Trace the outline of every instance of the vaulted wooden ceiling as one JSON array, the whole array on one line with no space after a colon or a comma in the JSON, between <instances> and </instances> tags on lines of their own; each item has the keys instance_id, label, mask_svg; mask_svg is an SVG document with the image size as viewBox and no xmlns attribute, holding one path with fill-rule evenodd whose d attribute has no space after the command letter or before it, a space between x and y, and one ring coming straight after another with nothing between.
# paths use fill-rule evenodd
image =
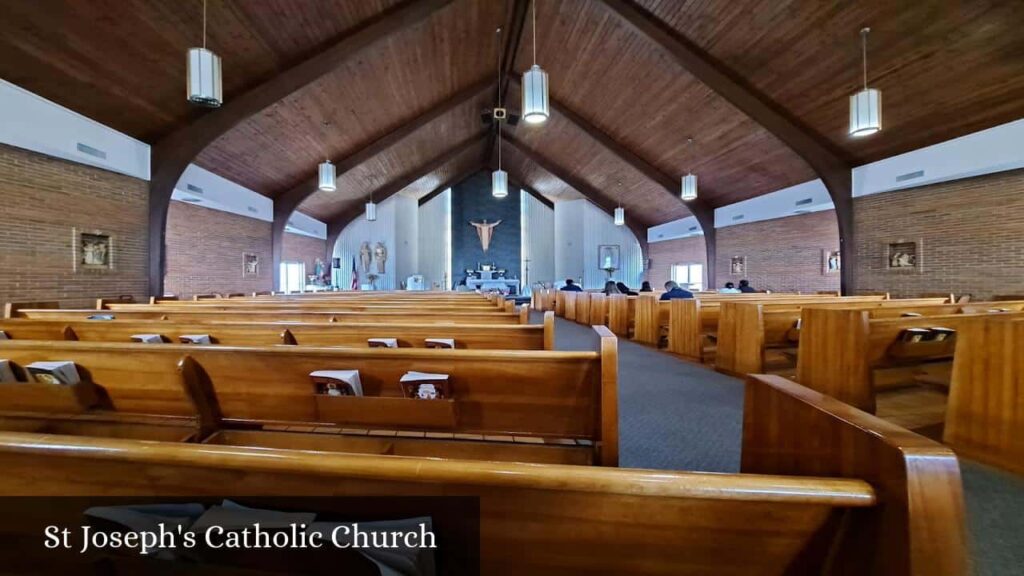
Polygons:
<instances>
[{"instance_id":1,"label":"vaulted wooden ceiling","mask_svg":"<svg viewBox=\"0 0 1024 576\"><path fill-rule=\"evenodd\" d=\"M1024 116L1024 3L992 0L898 2L870 0L856 2L731 0L717 1L635 0L635 4L692 43L834 147L850 164L867 163ZM686 71L656 43L623 20L601 0L537 0L537 61L550 73L553 114L547 124L509 128L502 162L513 178L553 200L600 194L602 201L622 204L644 226L687 216L688 210L665 186L690 169L700 176L702 198L712 206L721 206L815 178L815 171L778 139ZM455 0L425 19L373 44L330 73L234 127L202 152L195 163L273 198L306 184L323 158L344 159L446 105L443 111L341 174L336 193L312 192L299 209L323 220L333 220L361 205L369 194L414 180L402 193L420 196L451 177L493 163L487 140L480 141L480 109L493 105L497 26L516 31L516 0ZM207 113L184 100L185 49L201 42L202 0L40 0L3 2L0 11L0 77L149 143ZM404 2L397 0L209 0L209 46L223 58L226 101L278 74ZM869 82L884 92L885 130L870 138L852 139L846 133L848 96L860 86L859 28L871 25ZM519 74L531 64L532 29L527 18L512 69ZM461 152L427 174L416 174L457 147ZM507 106L518 110L519 88L514 80L507 93Z\"/></svg>"}]
</instances>

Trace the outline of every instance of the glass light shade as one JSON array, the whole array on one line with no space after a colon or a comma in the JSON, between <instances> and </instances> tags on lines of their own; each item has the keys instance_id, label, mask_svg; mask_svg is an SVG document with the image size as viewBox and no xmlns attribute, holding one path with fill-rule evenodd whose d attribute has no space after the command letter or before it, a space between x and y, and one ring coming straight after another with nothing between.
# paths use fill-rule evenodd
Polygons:
<instances>
[{"instance_id":1,"label":"glass light shade","mask_svg":"<svg viewBox=\"0 0 1024 576\"><path fill-rule=\"evenodd\" d=\"M492 196L496 198L504 198L508 196L508 177L507 172L499 169L494 171L492 174Z\"/></svg>"},{"instance_id":2,"label":"glass light shade","mask_svg":"<svg viewBox=\"0 0 1024 576\"><path fill-rule=\"evenodd\" d=\"M221 60L215 53L204 48L190 48L187 54L187 98L190 103L208 107L219 107L223 101Z\"/></svg>"},{"instance_id":3,"label":"glass light shade","mask_svg":"<svg viewBox=\"0 0 1024 576\"><path fill-rule=\"evenodd\" d=\"M377 217L376 209L377 205L371 201L365 204L365 217L367 221L376 221Z\"/></svg>"},{"instance_id":4,"label":"glass light shade","mask_svg":"<svg viewBox=\"0 0 1024 576\"><path fill-rule=\"evenodd\" d=\"M624 208L620 207L616 207L614 211L614 224L617 226L624 226L625 222Z\"/></svg>"},{"instance_id":5,"label":"glass light shade","mask_svg":"<svg viewBox=\"0 0 1024 576\"><path fill-rule=\"evenodd\" d=\"M882 129L882 109L881 92L876 89L865 89L855 94L850 96L850 125L849 132L851 136L860 137L874 134Z\"/></svg>"},{"instance_id":6,"label":"glass light shade","mask_svg":"<svg viewBox=\"0 0 1024 576\"><path fill-rule=\"evenodd\" d=\"M522 77L522 117L526 122L535 124L545 122L549 116L548 75L538 65L534 64Z\"/></svg>"},{"instance_id":7,"label":"glass light shade","mask_svg":"<svg viewBox=\"0 0 1024 576\"><path fill-rule=\"evenodd\" d=\"M332 192L336 190L336 170L334 165L329 161L325 161L319 165L319 183L318 188L323 191Z\"/></svg>"},{"instance_id":8,"label":"glass light shade","mask_svg":"<svg viewBox=\"0 0 1024 576\"><path fill-rule=\"evenodd\" d=\"M697 198L698 194L698 187L697 176L691 173L690 173L682 177L681 184L681 198L684 200L693 200Z\"/></svg>"}]
</instances>

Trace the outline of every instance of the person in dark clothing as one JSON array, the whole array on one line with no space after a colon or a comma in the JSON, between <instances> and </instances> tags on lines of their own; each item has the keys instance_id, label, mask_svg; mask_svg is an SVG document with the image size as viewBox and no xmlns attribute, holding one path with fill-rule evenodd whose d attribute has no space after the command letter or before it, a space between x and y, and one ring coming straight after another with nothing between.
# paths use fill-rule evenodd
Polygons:
<instances>
[{"instance_id":1,"label":"person in dark clothing","mask_svg":"<svg viewBox=\"0 0 1024 576\"><path fill-rule=\"evenodd\" d=\"M651 285L649 281L643 281L642 285L639 291L640 292L653 292L652 286Z\"/></svg>"},{"instance_id":2,"label":"person in dark clothing","mask_svg":"<svg viewBox=\"0 0 1024 576\"><path fill-rule=\"evenodd\" d=\"M635 296L639 294L638 293L629 289L623 282L619 282L615 284L618 289L619 293L624 294L631 296Z\"/></svg>"},{"instance_id":3,"label":"person in dark clothing","mask_svg":"<svg viewBox=\"0 0 1024 576\"><path fill-rule=\"evenodd\" d=\"M660 296L660 300L683 299L691 299L695 296L691 292L682 288L674 281L669 281L665 283L665 290L667 291Z\"/></svg>"},{"instance_id":4,"label":"person in dark clothing","mask_svg":"<svg viewBox=\"0 0 1024 576\"><path fill-rule=\"evenodd\" d=\"M748 280L742 279L744 280L740 280L738 288L740 292L745 293L754 293L758 292L754 288L750 286Z\"/></svg>"},{"instance_id":5,"label":"person in dark clothing","mask_svg":"<svg viewBox=\"0 0 1024 576\"><path fill-rule=\"evenodd\" d=\"M582 292L582 289L577 285L574 282L571 278L566 279L564 286L559 289L562 291L569 291Z\"/></svg>"},{"instance_id":6,"label":"person in dark clothing","mask_svg":"<svg viewBox=\"0 0 1024 576\"><path fill-rule=\"evenodd\" d=\"M606 282L603 292L606 295L619 294L621 293L619 289L613 281L610 280Z\"/></svg>"}]
</instances>

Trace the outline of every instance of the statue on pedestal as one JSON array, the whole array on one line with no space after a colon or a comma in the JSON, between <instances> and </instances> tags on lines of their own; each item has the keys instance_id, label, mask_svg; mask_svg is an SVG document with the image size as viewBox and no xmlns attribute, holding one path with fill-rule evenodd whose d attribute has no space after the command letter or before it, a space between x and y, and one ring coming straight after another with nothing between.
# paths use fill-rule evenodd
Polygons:
<instances>
[{"instance_id":1,"label":"statue on pedestal","mask_svg":"<svg viewBox=\"0 0 1024 576\"><path fill-rule=\"evenodd\" d=\"M377 242L374 249L374 254L378 274L384 274L387 257L387 252L386 248L382 242Z\"/></svg>"},{"instance_id":2,"label":"statue on pedestal","mask_svg":"<svg viewBox=\"0 0 1024 576\"><path fill-rule=\"evenodd\" d=\"M360 263L364 273L370 273L371 251L369 242L365 241L360 246L359 253Z\"/></svg>"}]
</instances>

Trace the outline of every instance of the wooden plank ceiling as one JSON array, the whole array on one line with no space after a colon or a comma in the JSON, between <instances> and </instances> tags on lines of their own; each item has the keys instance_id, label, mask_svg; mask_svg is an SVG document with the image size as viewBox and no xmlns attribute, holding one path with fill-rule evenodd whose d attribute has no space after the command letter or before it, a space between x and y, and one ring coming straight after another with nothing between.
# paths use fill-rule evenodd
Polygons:
<instances>
[{"instance_id":1,"label":"wooden plank ceiling","mask_svg":"<svg viewBox=\"0 0 1024 576\"><path fill-rule=\"evenodd\" d=\"M637 4L708 53L815 132L830 140L853 164L871 162L1024 116L1024 2L981 0L960 3L871 0L836 2L733 0L636 0ZM537 0L537 61L549 72L555 112L545 125L512 127L508 137L577 184L623 205L640 224L652 225L688 215L686 207L658 183L692 170L700 176L701 195L711 206L721 206L816 178L811 168L777 139L686 72L649 39L626 25L600 0ZM493 76L496 56L495 27L509 27L513 0L458 0L424 21L371 46L343 66L237 126L203 152L195 163L273 198L309 180L323 158L343 159ZM205 113L184 100L185 50L201 41L202 0L41 0L4 2L0 22L0 74L2 78L139 139L152 142ZM226 100L280 72L397 5L402 0L209 0L209 46L223 58ZM494 100L485 89L339 177L337 193L314 192L299 209L324 221L358 208L372 191L388 189L481 133L479 113ZM884 92L885 130L871 138L853 139L846 136L847 97L859 87L859 28L871 25L869 82ZM576 190L506 143L502 163L513 179L556 201L582 197ZM484 141L401 191L418 198L455 175L490 165ZM531 65L532 29L527 21L513 69L520 74ZM634 155L632 163L595 137L596 131ZM519 86L513 81L506 105L518 110ZM637 168L637 158L657 175Z\"/></svg>"}]
</instances>

